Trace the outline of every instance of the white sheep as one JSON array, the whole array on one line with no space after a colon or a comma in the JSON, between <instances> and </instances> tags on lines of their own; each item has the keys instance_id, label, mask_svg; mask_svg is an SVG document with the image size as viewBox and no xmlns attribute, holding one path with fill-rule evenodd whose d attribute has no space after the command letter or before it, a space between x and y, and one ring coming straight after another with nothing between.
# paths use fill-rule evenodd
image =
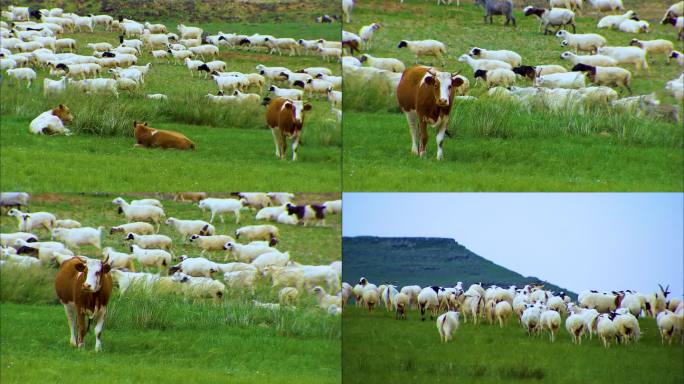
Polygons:
<instances>
[{"instance_id":1,"label":"white sheep","mask_svg":"<svg viewBox=\"0 0 684 384\"><path fill-rule=\"evenodd\" d=\"M620 10L624 9L623 5L622 0L588 0L594 9L600 12Z\"/></svg>"},{"instance_id":2,"label":"white sheep","mask_svg":"<svg viewBox=\"0 0 684 384\"><path fill-rule=\"evenodd\" d=\"M630 86L631 78L631 74L628 70L618 67L595 67L582 64L578 64L572 69L575 70L586 71L589 79L593 84L608 86L625 87L631 94L632 92Z\"/></svg>"},{"instance_id":3,"label":"white sheep","mask_svg":"<svg viewBox=\"0 0 684 384\"><path fill-rule=\"evenodd\" d=\"M211 213L210 223L213 223L213 219L217 213L223 224L224 221L223 214L231 212L235 214L236 220L236 224L238 224L240 219L240 211L242 208L242 202L236 199L227 199L211 198L207 198L202 200L198 203L198 207L204 211L204 209L209 209Z\"/></svg>"},{"instance_id":4,"label":"white sheep","mask_svg":"<svg viewBox=\"0 0 684 384\"><path fill-rule=\"evenodd\" d=\"M363 302L368 309L370 313L379 302L379 293L376 287L367 287L363 289L362 296Z\"/></svg>"},{"instance_id":5,"label":"white sheep","mask_svg":"<svg viewBox=\"0 0 684 384\"><path fill-rule=\"evenodd\" d=\"M52 80L46 77L43 81L43 97L47 97L52 94L61 94L66 92L67 82L67 78L64 76L57 80Z\"/></svg>"},{"instance_id":6,"label":"white sheep","mask_svg":"<svg viewBox=\"0 0 684 384\"><path fill-rule=\"evenodd\" d=\"M48 212L40 212L26 213L12 207L7 213L8 216L12 216L16 218L18 222L18 230L25 232L30 232L34 229L43 228L51 232L56 220L56 216Z\"/></svg>"},{"instance_id":7,"label":"white sheep","mask_svg":"<svg viewBox=\"0 0 684 384\"><path fill-rule=\"evenodd\" d=\"M140 235L149 235L155 232L154 226L148 223L142 222L130 222L132 223L121 224L123 225L115 226L110 228L110 234L119 232L130 233L134 233Z\"/></svg>"},{"instance_id":8,"label":"white sheep","mask_svg":"<svg viewBox=\"0 0 684 384\"><path fill-rule=\"evenodd\" d=\"M489 50L477 47L475 47L470 50L469 55L479 57L480 59L484 59L497 60L509 63L512 67L516 67L522 64L522 60L521 56L517 53L513 51L507 50Z\"/></svg>"},{"instance_id":9,"label":"white sheep","mask_svg":"<svg viewBox=\"0 0 684 384\"><path fill-rule=\"evenodd\" d=\"M169 274L180 271L188 275L197 277L202 276L210 278L212 277L212 273L217 273L220 269L218 264L203 257L194 258L190 258L186 256L181 256L181 262L169 268Z\"/></svg>"},{"instance_id":10,"label":"white sheep","mask_svg":"<svg viewBox=\"0 0 684 384\"><path fill-rule=\"evenodd\" d=\"M605 348L608 348L613 340L617 335L617 329L612 319L610 314L602 314L598 316L596 330L597 328L597 333L603 344Z\"/></svg>"},{"instance_id":11,"label":"white sheep","mask_svg":"<svg viewBox=\"0 0 684 384\"><path fill-rule=\"evenodd\" d=\"M464 54L459 57L458 61L467 63L471 67L474 72L478 70L506 69L511 70L512 66L508 63L500 60L482 59L475 59L468 55Z\"/></svg>"},{"instance_id":12,"label":"white sheep","mask_svg":"<svg viewBox=\"0 0 684 384\"><path fill-rule=\"evenodd\" d=\"M618 29L623 32L636 34L639 33L645 33L649 32L650 25L647 21L643 20L635 21L637 20L628 19L623 21L619 24Z\"/></svg>"},{"instance_id":13,"label":"white sheep","mask_svg":"<svg viewBox=\"0 0 684 384\"><path fill-rule=\"evenodd\" d=\"M408 295L404 293L397 293L394 297L393 304L395 312L395 319L401 318L406 319L406 312L410 304L410 299Z\"/></svg>"},{"instance_id":14,"label":"white sheep","mask_svg":"<svg viewBox=\"0 0 684 384\"><path fill-rule=\"evenodd\" d=\"M264 268L272 266L285 266L288 262L290 260L289 256L289 252L282 253L276 250L274 250L269 252L263 253L256 257L251 263L254 266L260 271L264 270Z\"/></svg>"},{"instance_id":15,"label":"white sheep","mask_svg":"<svg viewBox=\"0 0 684 384\"><path fill-rule=\"evenodd\" d=\"M165 216L164 210L156 206L144 205L137 206L128 204L123 198L119 197L112 201L113 204L118 206L121 210L128 221L128 222L137 221L152 221L157 227L156 229L158 233L160 222Z\"/></svg>"},{"instance_id":16,"label":"white sheep","mask_svg":"<svg viewBox=\"0 0 684 384\"><path fill-rule=\"evenodd\" d=\"M581 344L582 335L586 332L586 326L583 317L579 314L572 313L566 318L565 325L566 329L571 335L574 344Z\"/></svg>"},{"instance_id":17,"label":"white sheep","mask_svg":"<svg viewBox=\"0 0 684 384\"><path fill-rule=\"evenodd\" d=\"M210 297L218 300L224 297L225 289L225 285L219 281L204 277L193 277L181 272L177 272L172 275L172 280L182 284L181 286L186 294L197 297Z\"/></svg>"},{"instance_id":18,"label":"white sheep","mask_svg":"<svg viewBox=\"0 0 684 384\"><path fill-rule=\"evenodd\" d=\"M440 341L445 342L452 341L453 335L458 328L460 323L459 320L459 313L454 311L449 311L439 316L436 321L437 328L440 336Z\"/></svg>"},{"instance_id":19,"label":"white sheep","mask_svg":"<svg viewBox=\"0 0 684 384\"><path fill-rule=\"evenodd\" d=\"M287 98L293 100L302 100L304 91L296 89L280 88L274 85L270 85L269 92L272 92L275 96Z\"/></svg>"},{"instance_id":20,"label":"white sheep","mask_svg":"<svg viewBox=\"0 0 684 384\"><path fill-rule=\"evenodd\" d=\"M33 257L10 254L5 257L7 262L20 267L27 268L33 266L37 266L41 265L41 261L38 259Z\"/></svg>"},{"instance_id":21,"label":"white sheep","mask_svg":"<svg viewBox=\"0 0 684 384\"><path fill-rule=\"evenodd\" d=\"M256 270L241 270L243 271L224 272L224 282L231 288L241 288L254 290L255 283L257 276Z\"/></svg>"},{"instance_id":22,"label":"white sheep","mask_svg":"<svg viewBox=\"0 0 684 384\"><path fill-rule=\"evenodd\" d=\"M406 68L404 64L399 60L395 58L384 58L374 57L368 54L363 54L360 59L361 62L367 62L369 66L376 68L398 73L404 72Z\"/></svg>"},{"instance_id":23,"label":"white sheep","mask_svg":"<svg viewBox=\"0 0 684 384\"><path fill-rule=\"evenodd\" d=\"M439 307L439 301L437 293L436 287L424 287L420 292L417 297L418 306L421 312L421 320L425 321L425 312L430 311L431 320L434 317Z\"/></svg>"},{"instance_id":24,"label":"white sheep","mask_svg":"<svg viewBox=\"0 0 684 384\"><path fill-rule=\"evenodd\" d=\"M250 263L260 255L266 253L272 252L277 250L268 246L260 245L241 244L231 241L224 244L223 249L228 251L226 255L224 260L228 261L228 256L231 255L235 258L233 259Z\"/></svg>"},{"instance_id":25,"label":"white sheep","mask_svg":"<svg viewBox=\"0 0 684 384\"><path fill-rule=\"evenodd\" d=\"M342 201L343 200L339 199L337 200L327 201L323 202L322 206L325 206L325 213L330 214L338 214L342 213Z\"/></svg>"},{"instance_id":26,"label":"white sheep","mask_svg":"<svg viewBox=\"0 0 684 384\"><path fill-rule=\"evenodd\" d=\"M607 41L604 37L598 34L588 33L590 34L575 34L565 30L560 30L556 33L556 37L563 39L561 46L573 48L576 54L579 51L587 51L594 54L599 48L606 45Z\"/></svg>"},{"instance_id":27,"label":"white sheep","mask_svg":"<svg viewBox=\"0 0 684 384\"><path fill-rule=\"evenodd\" d=\"M317 297L319 303L319 307L324 310L328 310L330 306L335 305L339 308L343 307L342 306L342 302L341 297L327 294L324 288L319 286L317 286L312 289L312 291Z\"/></svg>"},{"instance_id":28,"label":"white sheep","mask_svg":"<svg viewBox=\"0 0 684 384\"><path fill-rule=\"evenodd\" d=\"M541 313L540 320L541 324L543 328L549 330L551 342L555 342L555 336L557 331L561 325L561 317L559 313L555 310L551 309L547 309Z\"/></svg>"},{"instance_id":29,"label":"white sheep","mask_svg":"<svg viewBox=\"0 0 684 384\"><path fill-rule=\"evenodd\" d=\"M214 251L223 250L224 245L228 242L234 242L234 240L231 236L223 235L205 235L193 234L189 237L189 241L194 244L201 249L202 249L201 254L202 255L207 251Z\"/></svg>"},{"instance_id":30,"label":"white sheep","mask_svg":"<svg viewBox=\"0 0 684 384\"><path fill-rule=\"evenodd\" d=\"M584 64L594 66L599 66L606 67L617 66L618 62L611 57L603 55L577 55L571 52L567 51L562 53L560 57L565 60L569 60L573 65L580 64Z\"/></svg>"},{"instance_id":31,"label":"white sheep","mask_svg":"<svg viewBox=\"0 0 684 384\"><path fill-rule=\"evenodd\" d=\"M157 248L161 248L167 250L172 250L172 240L169 236L154 234L156 235L138 235L131 232L126 235L123 239L125 241L132 241L136 245L142 248L146 249Z\"/></svg>"},{"instance_id":32,"label":"white sheep","mask_svg":"<svg viewBox=\"0 0 684 384\"><path fill-rule=\"evenodd\" d=\"M613 58L620 64L634 64L637 71L643 68L648 70L648 65L646 59L646 53L643 49L636 47L607 47L606 46L599 48L598 53Z\"/></svg>"},{"instance_id":33,"label":"white sheep","mask_svg":"<svg viewBox=\"0 0 684 384\"><path fill-rule=\"evenodd\" d=\"M381 25L378 23L372 23L372 24L361 27L359 31L359 36L363 45L364 45L366 49L372 49L372 40L374 32L380 29Z\"/></svg>"},{"instance_id":34,"label":"white sheep","mask_svg":"<svg viewBox=\"0 0 684 384\"><path fill-rule=\"evenodd\" d=\"M38 242L38 237L32 233L24 232L17 232L13 233L0 233L0 244L3 248L12 245L14 245L17 239L20 239L26 242Z\"/></svg>"},{"instance_id":35,"label":"white sheep","mask_svg":"<svg viewBox=\"0 0 684 384\"><path fill-rule=\"evenodd\" d=\"M257 213L255 217L256 220L262 220L277 221L278 216L282 213L286 211L286 205L279 205L281 206L265 207L260 209Z\"/></svg>"},{"instance_id":36,"label":"white sheep","mask_svg":"<svg viewBox=\"0 0 684 384\"><path fill-rule=\"evenodd\" d=\"M619 314L612 320L615 326L617 331L617 335L620 341L625 343L634 342L638 341L640 337L640 329L637 317L628 312L624 312L626 313Z\"/></svg>"},{"instance_id":37,"label":"white sheep","mask_svg":"<svg viewBox=\"0 0 684 384\"><path fill-rule=\"evenodd\" d=\"M169 49L167 51L174 59L175 64L178 65L183 60L193 57L193 53L186 49L175 50Z\"/></svg>"},{"instance_id":38,"label":"white sheep","mask_svg":"<svg viewBox=\"0 0 684 384\"><path fill-rule=\"evenodd\" d=\"M500 68L489 70L483 70L479 69L475 71L474 78L482 78L486 83L487 87L499 86L508 87L514 85L516 80L516 74L512 70Z\"/></svg>"},{"instance_id":39,"label":"white sheep","mask_svg":"<svg viewBox=\"0 0 684 384\"><path fill-rule=\"evenodd\" d=\"M527 305L521 317L521 322L523 326L526 330L529 336L535 335L539 335L543 327L541 320L541 307L538 305Z\"/></svg>"},{"instance_id":40,"label":"white sheep","mask_svg":"<svg viewBox=\"0 0 684 384\"><path fill-rule=\"evenodd\" d=\"M116 251L111 247L107 247L103 249L102 256L107 259L112 268L124 269L123 268L130 270L131 272L135 272L135 269L133 261L136 260L134 256L130 254Z\"/></svg>"},{"instance_id":41,"label":"white sheep","mask_svg":"<svg viewBox=\"0 0 684 384\"><path fill-rule=\"evenodd\" d=\"M52 234L53 239L60 240L64 242L69 248L76 249L84 245L92 245L101 250L101 234L103 227L94 228L90 227L83 227L81 228L57 228L53 229Z\"/></svg>"},{"instance_id":42,"label":"white sheep","mask_svg":"<svg viewBox=\"0 0 684 384\"><path fill-rule=\"evenodd\" d=\"M631 10L622 15L612 15L606 16L599 20L598 25L597 23L597 28L601 29L606 28L617 28L624 21L629 19L633 17L635 13Z\"/></svg>"},{"instance_id":43,"label":"white sheep","mask_svg":"<svg viewBox=\"0 0 684 384\"><path fill-rule=\"evenodd\" d=\"M286 192L268 192L267 195L270 199L274 205L284 205L289 202L292 202L295 196L294 194Z\"/></svg>"},{"instance_id":44,"label":"white sheep","mask_svg":"<svg viewBox=\"0 0 684 384\"><path fill-rule=\"evenodd\" d=\"M239 228L235 231L235 236L238 240L241 236L244 238L250 240L267 240L269 241L278 238L279 234L278 228L272 225L252 225Z\"/></svg>"},{"instance_id":45,"label":"white sheep","mask_svg":"<svg viewBox=\"0 0 684 384\"><path fill-rule=\"evenodd\" d=\"M506 323L513 312L512 305L507 301L503 301L496 303L495 310L495 318L499 323L500 327L503 328L505 323Z\"/></svg>"},{"instance_id":46,"label":"white sheep","mask_svg":"<svg viewBox=\"0 0 684 384\"><path fill-rule=\"evenodd\" d=\"M647 41L643 40L633 39L630 41L630 45L638 47L644 50L647 55L661 53L665 54L669 64L671 55L674 50L674 45L671 41L662 39L651 40Z\"/></svg>"},{"instance_id":47,"label":"white sheep","mask_svg":"<svg viewBox=\"0 0 684 384\"><path fill-rule=\"evenodd\" d=\"M136 244L131 245L131 253L141 265L143 269L156 266L160 269L163 269L170 266L172 258L170 253L162 249L146 249L142 248Z\"/></svg>"},{"instance_id":48,"label":"white sheep","mask_svg":"<svg viewBox=\"0 0 684 384\"><path fill-rule=\"evenodd\" d=\"M539 27L539 31L541 31L543 26L545 36L549 32L547 27L552 26L559 27L570 25L573 27L573 34L576 30L575 21L575 13L569 9L559 8L543 9L545 8L537 8L530 6L528 6L523 9L524 16L528 16L533 14L539 18L540 22Z\"/></svg>"},{"instance_id":49,"label":"white sheep","mask_svg":"<svg viewBox=\"0 0 684 384\"><path fill-rule=\"evenodd\" d=\"M14 78L20 81L23 80L27 81L27 88L30 88L34 79L36 79L36 73L33 69L29 68L12 68L6 70L7 75L12 78Z\"/></svg>"},{"instance_id":50,"label":"white sheep","mask_svg":"<svg viewBox=\"0 0 684 384\"><path fill-rule=\"evenodd\" d=\"M534 83L534 87L558 88L575 89L585 87L586 79L585 75L580 72L568 72L566 73L557 73L548 75L544 75L536 77Z\"/></svg>"},{"instance_id":51,"label":"white sheep","mask_svg":"<svg viewBox=\"0 0 684 384\"><path fill-rule=\"evenodd\" d=\"M184 243L188 238L191 235L197 234L202 235L213 235L215 231L215 227L209 223L202 220L183 220L172 217L169 217L165 223L173 227L183 238Z\"/></svg>"},{"instance_id":52,"label":"white sheep","mask_svg":"<svg viewBox=\"0 0 684 384\"><path fill-rule=\"evenodd\" d=\"M416 59L416 63L418 63L419 58L423 56L433 56L443 61L443 55L446 54L446 46L442 43L436 40L419 40L415 41L407 40L403 40L398 44L397 48L401 48L406 47L415 55Z\"/></svg>"}]
</instances>

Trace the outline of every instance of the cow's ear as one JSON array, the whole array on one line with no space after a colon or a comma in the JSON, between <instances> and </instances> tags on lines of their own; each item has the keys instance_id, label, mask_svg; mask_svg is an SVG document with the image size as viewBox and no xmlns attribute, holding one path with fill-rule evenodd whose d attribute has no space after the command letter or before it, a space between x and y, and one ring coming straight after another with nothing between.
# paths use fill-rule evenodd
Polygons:
<instances>
[{"instance_id":1,"label":"cow's ear","mask_svg":"<svg viewBox=\"0 0 684 384\"><path fill-rule=\"evenodd\" d=\"M424 78L424 82L429 85L434 85L435 83L435 78L432 76L427 76Z\"/></svg>"},{"instance_id":2,"label":"cow's ear","mask_svg":"<svg viewBox=\"0 0 684 384\"><path fill-rule=\"evenodd\" d=\"M75 267L76 271L81 272L85 271L86 266L84 265L86 264L78 263L80 264L76 264Z\"/></svg>"},{"instance_id":3,"label":"cow's ear","mask_svg":"<svg viewBox=\"0 0 684 384\"><path fill-rule=\"evenodd\" d=\"M134 121L133 124L134 128L137 124L137 121Z\"/></svg>"},{"instance_id":4,"label":"cow's ear","mask_svg":"<svg viewBox=\"0 0 684 384\"><path fill-rule=\"evenodd\" d=\"M458 76L454 76L453 78L452 76L452 86L454 87L458 87L465 83L464 82L462 78Z\"/></svg>"},{"instance_id":5,"label":"cow's ear","mask_svg":"<svg viewBox=\"0 0 684 384\"><path fill-rule=\"evenodd\" d=\"M109 273L111 270L111 265L107 262L106 261L103 265L102 270L103 274Z\"/></svg>"},{"instance_id":6,"label":"cow's ear","mask_svg":"<svg viewBox=\"0 0 684 384\"><path fill-rule=\"evenodd\" d=\"M58 108L63 109L66 107L62 104L60 104L59 103Z\"/></svg>"},{"instance_id":7,"label":"cow's ear","mask_svg":"<svg viewBox=\"0 0 684 384\"><path fill-rule=\"evenodd\" d=\"M312 105L307 103L308 104L304 104L303 109L304 111L308 111L312 109Z\"/></svg>"},{"instance_id":8,"label":"cow's ear","mask_svg":"<svg viewBox=\"0 0 684 384\"><path fill-rule=\"evenodd\" d=\"M148 126L148 122L144 122L143 124L144 126Z\"/></svg>"},{"instance_id":9,"label":"cow's ear","mask_svg":"<svg viewBox=\"0 0 684 384\"><path fill-rule=\"evenodd\" d=\"M283 107L291 110L292 108L292 103L288 102L286 102L283 106Z\"/></svg>"}]
</instances>

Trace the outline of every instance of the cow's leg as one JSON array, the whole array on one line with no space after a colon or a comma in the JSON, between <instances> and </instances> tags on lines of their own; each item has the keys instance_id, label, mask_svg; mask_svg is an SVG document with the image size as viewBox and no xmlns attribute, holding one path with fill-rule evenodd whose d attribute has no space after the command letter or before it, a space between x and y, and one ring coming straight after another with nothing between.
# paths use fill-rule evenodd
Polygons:
<instances>
[{"instance_id":1,"label":"cow's leg","mask_svg":"<svg viewBox=\"0 0 684 384\"><path fill-rule=\"evenodd\" d=\"M293 136L292 145L292 160L296 162L297 156L297 152L296 152L299 145L299 143L301 131L297 131Z\"/></svg>"},{"instance_id":2,"label":"cow's leg","mask_svg":"<svg viewBox=\"0 0 684 384\"><path fill-rule=\"evenodd\" d=\"M419 149L419 156L422 157L424 156L426 152L427 140L428 136L427 131L427 123L424 119L420 119L422 120L419 120L420 140Z\"/></svg>"},{"instance_id":3,"label":"cow's leg","mask_svg":"<svg viewBox=\"0 0 684 384\"><path fill-rule=\"evenodd\" d=\"M101 335L104 324L104 322L106 315L106 307L102 307L98 312L95 318L96 322L95 331L96 343L95 347L95 351L98 352L101 350Z\"/></svg>"},{"instance_id":4,"label":"cow's leg","mask_svg":"<svg viewBox=\"0 0 684 384\"><path fill-rule=\"evenodd\" d=\"M67 318L69 328L70 332L70 344L73 346L77 346L76 335L76 326L75 311L74 304L64 304L64 307Z\"/></svg>"},{"instance_id":5,"label":"cow's leg","mask_svg":"<svg viewBox=\"0 0 684 384\"><path fill-rule=\"evenodd\" d=\"M443 157L443 143L446 133L448 126L448 120L445 115L442 121L438 127L436 138L437 150L437 160L441 160Z\"/></svg>"},{"instance_id":6,"label":"cow's leg","mask_svg":"<svg viewBox=\"0 0 684 384\"><path fill-rule=\"evenodd\" d=\"M279 143L280 147L280 158L285 160L286 156L287 139L286 137L284 133L285 132L280 131Z\"/></svg>"},{"instance_id":7,"label":"cow's leg","mask_svg":"<svg viewBox=\"0 0 684 384\"><path fill-rule=\"evenodd\" d=\"M76 316L78 327L78 335L77 344L78 348L84 347L85 339L86 331L87 333L85 314L76 307Z\"/></svg>"},{"instance_id":8,"label":"cow's leg","mask_svg":"<svg viewBox=\"0 0 684 384\"><path fill-rule=\"evenodd\" d=\"M416 141L417 131L418 127L417 126L417 115L415 111L405 112L410 131L412 142L411 152L414 154L418 154L418 149Z\"/></svg>"}]
</instances>

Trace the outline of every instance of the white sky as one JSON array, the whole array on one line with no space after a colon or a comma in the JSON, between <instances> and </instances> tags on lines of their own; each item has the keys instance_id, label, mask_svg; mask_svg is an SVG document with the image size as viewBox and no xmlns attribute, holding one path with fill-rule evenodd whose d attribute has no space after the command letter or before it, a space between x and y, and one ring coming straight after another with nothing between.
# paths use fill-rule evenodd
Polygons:
<instances>
[{"instance_id":1,"label":"white sky","mask_svg":"<svg viewBox=\"0 0 684 384\"><path fill-rule=\"evenodd\" d=\"M587 289L607 290L630 289L648 292L656 291L659 283L669 286L673 294L681 297L684 291L684 218L683 194L675 193L451 193L344 193L343 236L449 237L454 239L479 255L525 276L535 276L578 292Z\"/></svg>"}]
</instances>

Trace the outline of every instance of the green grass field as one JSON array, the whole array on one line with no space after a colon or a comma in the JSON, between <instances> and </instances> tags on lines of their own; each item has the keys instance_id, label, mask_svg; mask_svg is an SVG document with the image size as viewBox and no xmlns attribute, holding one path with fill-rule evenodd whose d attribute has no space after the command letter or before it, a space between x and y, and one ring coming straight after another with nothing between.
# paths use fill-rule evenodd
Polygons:
<instances>
[{"instance_id":1,"label":"green grass field","mask_svg":"<svg viewBox=\"0 0 684 384\"><path fill-rule=\"evenodd\" d=\"M278 160L274 154L273 138L265 120L265 107L258 105L238 107L214 105L204 97L207 93L217 94L215 82L196 76L192 77L184 64L154 60L148 50L139 59L138 64L153 63L144 85L136 92L122 92L117 100L110 96L94 97L69 88L63 96L42 97L42 82L48 71L38 70L38 78L31 88L4 80L0 88L0 113L2 162L1 173L3 189L38 191L114 191L119 190L148 191L175 191L205 181L203 188L216 191L239 189L263 190L276 188L309 191L338 191L340 183L341 129L327 101L312 100L313 109L307 116L297 163ZM247 34L258 33L309 39L339 40L339 24L315 24L312 18L320 11L308 8L309 16L298 22L290 20L278 23L264 17L264 23L216 22L197 24L210 34L235 32ZM296 70L312 66L325 66L340 74L339 63L327 63L315 56L281 56L222 47L219 58L228 64L227 71L255 72L255 65L283 66ZM149 122L150 126L181 131L197 144L197 150L185 153L152 149L133 148L132 125L134 120ZM33 136L28 131L28 124L34 117L60 103L70 106L75 119L69 128L75 132L72 137L51 137ZM117 32L104 32L99 26L94 33L64 34L77 40L79 54L92 54L85 44L103 41L118 45ZM168 102L146 99L145 94L162 93L169 97ZM170 30L175 31L176 21L163 19ZM44 166L48 157L54 166ZM36 149L49 157L35 155ZM268 90L268 83L261 94L265 96Z\"/></svg>"},{"instance_id":2,"label":"green grass field","mask_svg":"<svg viewBox=\"0 0 684 384\"><path fill-rule=\"evenodd\" d=\"M320 310L314 296L302 292L296 310L271 311L254 307L251 301L278 302L277 293L266 280L259 280L254 293L238 289L227 289L224 300L198 299L168 294L150 294L132 289L122 296L114 289L103 334L103 353L95 354L93 332L86 336L86 350L79 351L69 346L66 316L52 289L56 268L46 266L23 270L3 266L0 277L1 363L0 379L5 383L49 382L56 381L88 382L94 379L117 383L164 380L170 382L204 382L229 381L242 383L275 382L340 382L341 320ZM340 216L329 216L326 227L279 226L282 240L278 247L282 251L289 251L293 260L308 264L326 264L340 259ZM116 195L44 194L32 198L32 211L49 211L61 218L73 218L84 225L109 227L125 222L111 203ZM163 199L167 216L209 219L195 205ZM162 225L160 232L174 238L174 254L200 255L190 244L183 245L180 236L167 225ZM256 223L253 214L245 211L238 226L228 217L225 224L214 222L218 233L232 234L237 227ZM296 200L302 203L334 199L336 194L301 194ZM103 236L103 246L111 246L123 251L122 234ZM16 219L2 215L0 229L3 233L16 231ZM224 252L212 252L204 256L223 263ZM98 257L95 247L82 247L82 254ZM44 241L48 235L43 231L38 233Z\"/></svg>"},{"instance_id":3,"label":"green grass field","mask_svg":"<svg viewBox=\"0 0 684 384\"><path fill-rule=\"evenodd\" d=\"M461 5L437 6L433 3L409 0L403 3L383 1L367 1L355 7L352 24L345 24L343 29L357 33L361 26L377 21L383 25L374 35L373 47L368 53L378 57L396 57L409 66L416 63L411 51L395 48L399 40L438 39L447 45L446 69L467 75L472 83L469 94L481 98L473 102L457 102L451 115L450 127L453 137L445 142L445 160L437 163L433 128L429 130L427 159L420 159L410 153L410 137L405 117L399 110L393 90L378 81L360 81L349 76L345 77L344 158L345 190L354 191L680 191L684 188L682 181L682 125L651 116L643 118L617 113L601 105L588 105L585 114L555 113L535 107L529 112L515 105L482 97L487 88L481 83L475 85L470 67L456 59L474 46L490 49L511 49L523 56L523 64L560 64L570 69L570 63L559 58L563 50L555 36L544 36L539 32L537 18L523 16L521 10L526 4L516 2L518 28L504 27L502 17L495 18L493 25L482 25L483 10L464 0ZM653 32L636 36L616 31L596 30L599 14L584 11L578 18L577 33L598 32L607 38L609 45L627 46L631 38L650 39L663 38L676 41L675 29L657 23L667 7L664 1L651 2L625 1L625 6L650 22ZM651 59L649 72L633 72L633 89L635 94L656 93L662 104L672 104L676 101L663 89L666 81L676 78L682 69L674 63L667 65L663 54ZM519 80L517 86L531 86L530 80Z\"/></svg>"},{"instance_id":4,"label":"green grass field","mask_svg":"<svg viewBox=\"0 0 684 384\"><path fill-rule=\"evenodd\" d=\"M503 328L486 324L462 323L451 343L441 343L434 319L420 322L419 310L410 310L406 320L395 320L393 314L380 307L370 315L367 310L354 308L352 303L343 313L343 382L348 383L404 383L490 383L513 382L566 383L680 383L684 378L684 349L681 344L662 345L654 319L640 319L642 338L637 344L612 346L606 350L597 338L583 340L582 345L574 345L564 327L560 330L555 343L551 343L547 332L538 338L529 338L514 318Z\"/></svg>"}]
</instances>

